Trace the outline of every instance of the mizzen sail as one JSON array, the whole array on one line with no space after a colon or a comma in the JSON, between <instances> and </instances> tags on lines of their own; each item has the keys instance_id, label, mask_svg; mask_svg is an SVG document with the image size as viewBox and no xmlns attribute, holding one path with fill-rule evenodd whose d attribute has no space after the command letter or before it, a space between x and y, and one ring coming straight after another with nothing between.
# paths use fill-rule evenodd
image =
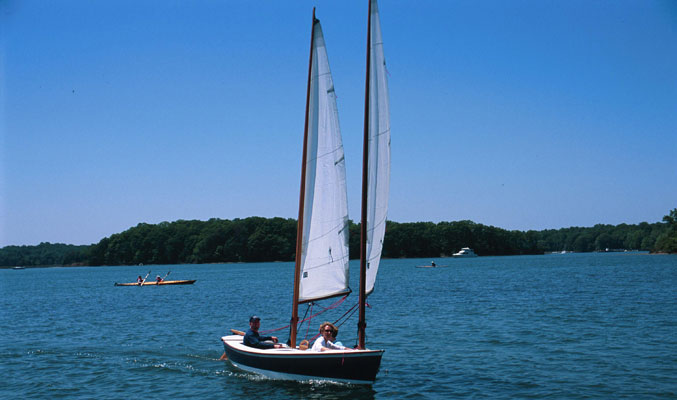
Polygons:
<instances>
[{"instance_id":1,"label":"mizzen sail","mask_svg":"<svg viewBox=\"0 0 677 400\"><path fill-rule=\"evenodd\" d=\"M305 167L305 188L304 192L301 258L301 269L299 287L299 302L304 302L341 295L350 292L349 285L348 214L344 152L340 131L335 93L324 38L319 20L315 20L311 59L310 86L308 102L308 114L307 155Z\"/></svg>"},{"instance_id":2,"label":"mizzen sail","mask_svg":"<svg viewBox=\"0 0 677 400\"><path fill-rule=\"evenodd\" d=\"M371 0L370 27L370 45L369 99L368 172L367 214L367 252L366 295L373 291L382 251L386 225L390 175L390 121L387 74L377 1Z\"/></svg>"}]
</instances>

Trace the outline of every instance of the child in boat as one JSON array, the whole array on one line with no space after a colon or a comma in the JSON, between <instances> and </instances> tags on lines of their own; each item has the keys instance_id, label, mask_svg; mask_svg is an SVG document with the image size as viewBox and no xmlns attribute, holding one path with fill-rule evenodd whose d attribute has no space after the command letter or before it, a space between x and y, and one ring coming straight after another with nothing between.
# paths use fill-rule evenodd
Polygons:
<instances>
[{"instance_id":1,"label":"child in boat","mask_svg":"<svg viewBox=\"0 0 677 400\"><path fill-rule=\"evenodd\" d=\"M338 327L335 327L335 328L332 334L331 342L332 342L337 346L343 346L342 342L338 341L337 342Z\"/></svg>"}]
</instances>

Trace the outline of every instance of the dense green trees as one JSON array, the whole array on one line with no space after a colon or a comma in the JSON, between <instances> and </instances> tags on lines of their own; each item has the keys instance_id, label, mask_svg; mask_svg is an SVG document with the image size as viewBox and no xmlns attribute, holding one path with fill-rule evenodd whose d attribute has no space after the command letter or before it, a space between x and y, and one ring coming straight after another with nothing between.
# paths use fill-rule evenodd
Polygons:
<instances>
[{"instance_id":1,"label":"dense green trees","mask_svg":"<svg viewBox=\"0 0 677 400\"><path fill-rule=\"evenodd\" d=\"M88 251L90 247L86 245L80 246L43 242L36 246L6 246L0 250L0 266L47 266L85 264L88 259Z\"/></svg>"},{"instance_id":2,"label":"dense green trees","mask_svg":"<svg viewBox=\"0 0 677 400\"><path fill-rule=\"evenodd\" d=\"M663 221L667 223L668 227L656 240L655 250L660 252L677 253L677 208L670 211L668 215L664 216Z\"/></svg>"},{"instance_id":3,"label":"dense green trees","mask_svg":"<svg viewBox=\"0 0 677 400\"><path fill-rule=\"evenodd\" d=\"M10 246L0 249L0 266L74 265L116 265L151 264L286 261L294 260L297 222L293 219L251 217L246 219L195 221L181 220L156 224L142 223L123 232L110 236L91 246L79 246L43 243L37 246ZM600 251L607 249L627 249L677 252L677 208L663 219L665 223L629 225L597 225L588 228L574 227L555 230L533 231L510 231L469 221L400 223L388 221L383 253L384 258L442 257L450 255L464 247L471 247L480 255L504 255L541 254L545 252L566 250L579 252ZM359 258L359 225L350 222L350 258Z\"/></svg>"},{"instance_id":4,"label":"dense green trees","mask_svg":"<svg viewBox=\"0 0 677 400\"><path fill-rule=\"evenodd\" d=\"M251 217L244 219L227 220L213 219L206 221L190 221L180 220L172 223L164 222L157 225L142 224L123 232L104 239L94 245L91 251L90 265L160 264L265 261L290 260L294 257L295 249L296 221L292 219Z\"/></svg>"}]
</instances>

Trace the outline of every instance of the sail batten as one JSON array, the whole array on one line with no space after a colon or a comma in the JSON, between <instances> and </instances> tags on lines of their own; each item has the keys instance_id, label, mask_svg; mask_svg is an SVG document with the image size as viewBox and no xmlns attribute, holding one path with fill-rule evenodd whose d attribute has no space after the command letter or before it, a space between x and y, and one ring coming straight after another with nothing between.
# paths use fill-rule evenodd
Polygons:
<instances>
[{"instance_id":1,"label":"sail batten","mask_svg":"<svg viewBox=\"0 0 677 400\"><path fill-rule=\"evenodd\" d=\"M301 272L299 278L299 303L344 295L351 292L348 286L349 271L348 266L348 216L345 161L337 110L336 97L323 35L320 23L316 21L314 26L310 80L310 91L308 101L308 135L306 144L308 153L305 169L304 216L301 249Z\"/></svg>"}]
</instances>

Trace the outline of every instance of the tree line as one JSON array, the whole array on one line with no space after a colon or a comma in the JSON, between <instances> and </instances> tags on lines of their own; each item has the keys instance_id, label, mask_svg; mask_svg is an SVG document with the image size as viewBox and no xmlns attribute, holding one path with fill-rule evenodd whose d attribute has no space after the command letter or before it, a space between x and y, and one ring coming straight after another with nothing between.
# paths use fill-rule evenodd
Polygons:
<instances>
[{"instance_id":1,"label":"tree line","mask_svg":"<svg viewBox=\"0 0 677 400\"><path fill-rule=\"evenodd\" d=\"M34 246L7 246L0 249L0 267L23 266L48 266L79 265L86 265L87 256L91 245L81 245L55 244L44 242Z\"/></svg>"},{"instance_id":2,"label":"tree line","mask_svg":"<svg viewBox=\"0 0 677 400\"><path fill-rule=\"evenodd\" d=\"M204 263L294 261L296 241L296 219L251 217L243 219L225 220L213 218L207 221L185 220L155 224L141 223L123 232L111 235L95 244L81 246L45 243L35 246L8 246L0 249L0 266L86 265L90 266L113 265ZM596 225L592 227L574 227L551 230L510 231L469 221L400 223L387 221L383 252L383 258L429 258L449 256L463 247L472 247L478 255L524 255L558 251L590 252L611 249L642 250L677 253L677 208L663 218L663 223L642 223L634 225ZM359 258L360 225L350 221L349 245L351 258Z\"/></svg>"}]
</instances>

